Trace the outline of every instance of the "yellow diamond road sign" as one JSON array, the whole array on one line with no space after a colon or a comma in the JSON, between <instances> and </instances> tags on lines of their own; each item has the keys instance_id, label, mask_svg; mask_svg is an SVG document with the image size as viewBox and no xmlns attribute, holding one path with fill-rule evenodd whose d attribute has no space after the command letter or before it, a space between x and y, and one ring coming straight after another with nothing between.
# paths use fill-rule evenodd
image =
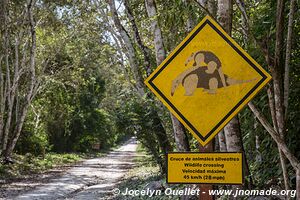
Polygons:
<instances>
[{"instance_id":1,"label":"yellow diamond road sign","mask_svg":"<svg viewBox=\"0 0 300 200\"><path fill-rule=\"evenodd\" d=\"M202 145L206 145L266 84L271 80L271 76L252 58L211 18L207 15L193 30L158 67L145 81L146 84L164 104L185 126L196 138Z\"/></svg>"}]
</instances>

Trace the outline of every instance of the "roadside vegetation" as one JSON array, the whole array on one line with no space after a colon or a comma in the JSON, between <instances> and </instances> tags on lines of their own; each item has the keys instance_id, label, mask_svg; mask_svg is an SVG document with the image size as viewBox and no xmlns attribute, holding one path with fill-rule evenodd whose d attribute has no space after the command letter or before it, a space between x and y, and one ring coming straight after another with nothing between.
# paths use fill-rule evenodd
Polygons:
<instances>
[{"instance_id":1,"label":"roadside vegetation","mask_svg":"<svg viewBox=\"0 0 300 200\"><path fill-rule=\"evenodd\" d=\"M136 163L134 168L130 170L129 171L123 179L121 183L115 186L122 192L125 192L126 188L134 190L138 190L140 191L146 189L146 188L149 184L150 183L156 182L158 184L165 185L165 177L161 175L159 168L156 163L152 156L146 153L145 148L143 148L141 144L139 144L137 150L137 156L134 161ZM139 196L134 197L132 196L116 195L115 194L114 199L118 200L125 199L140 199L143 197ZM165 198L160 196L158 197L153 197L150 199L160 199ZM147 199L146 195L143 199ZM163 189L161 188L155 188L158 189Z\"/></svg>"},{"instance_id":2,"label":"roadside vegetation","mask_svg":"<svg viewBox=\"0 0 300 200\"><path fill-rule=\"evenodd\" d=\"M39 156L35 156L29 153L24 155L14 154L13 157L14 163L9 165L0 164L0 178L2 181L6 180L11 181L15 179L25 178L29 175L37 174L42 173L50 169L65 166L79 161L86 156L82 154L70 154L72 153L62 154L48 153L43 157Z\"/></svg>"},{"instance_id":3,"label":"roadside vegetation","mask_svg":"<svg viewBox=\"0 0 300 200\"><path fill-rule=\"evenodd\" d=\"M99 151L94 150L87 153L60 153L50 152L43 155L35 155L31 153L21 154L13 154L11 158L13 163L5 164L0 161L0 177L1 183L18 180L19 179L26 178L29 176L33 177L40 174L44 173L52 169L63 168L63 167L67 168L81 161L86 159L97 158L101 157L106 155L109 151L117 149L125 141L130 138L126 137L123 140L114 145L110 148L103 149Z\"/></svg>"},{"instance_id":4,"label":"roadside vegetation","mask_svg":"<svg viewBox=\"0 0 300 200\"><path fill-rule=\"evenodd\" d=\"M125 189L132 190L141 191L143 190L147 191L147 189L154 191L155 190L160 190L162 191L161 195L155 195L151 196L151 197L147 195L143 196L139 195L134 196L130 195L115 195L111 198L116 200L131 199L150 199L158 200L173 199L180 199L180 196L170 196L164 195L164 191L166 188L170 188L174 190L179 189L184 189L186 185L180 184L170 184L170 185L166 183L166 177L161 174L160 170L155 161L151 155L147 154L147 150L139 143L137 150L137 155L134 161L136 163L133 169L129 170L129 171L119 184L114 187L117 188L123 193L127 190ZM190 195L190 200L194 199Z\"/></svg>"}]
</instances>

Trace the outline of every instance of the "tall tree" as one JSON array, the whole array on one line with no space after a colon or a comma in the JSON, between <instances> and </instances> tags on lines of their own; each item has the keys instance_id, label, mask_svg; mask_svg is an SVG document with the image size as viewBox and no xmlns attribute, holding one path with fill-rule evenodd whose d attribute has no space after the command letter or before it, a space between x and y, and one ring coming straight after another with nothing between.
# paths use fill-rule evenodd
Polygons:
<instances>
[{"instance_id":1,"label":"tall tree","mask_svg":"<svg viewBox=\"0 0 300 200\"><path fill-rule=\"evenodd\" d=\"M284 71L283 67L283 59L282 55L283 51L283 45L284 41L283 37L284 31L284 0L277 0L276 19L276 33L275 48L274 67L271 68L271 72L273 77L274 101L275 109L275 119L276 123L275 127L277 127L279 135L284 139L285 133L284 107L283 98L283 81L282 72ZM279 149L279 153L281 165L283 173L285 188L287 191L289 188L289 182L288 173L287 169L286 162L283 152Z\"/></svg>"},{"instance_id":2,"label":"tall tree","mask_svg":"<svg viewBox=\"0 0 300 200\"><path fill-rule=\"evenodd\" d=\"M116 9L114 0L110 0L106 1L108 2L114 23L120 35L122 40L121 42L124 43L128 52L128 56L130 64L131 67L133 71L136 71L136 76L135 74L134 79L138 78L137 82L140 82L138 88L140 87L139 92L138 92L141 97L144 97L145 93L145 87L143 83L141 82L142 78L141 73L138 73L139 69L138 63L137 62L138 58L137 58L135 49L131 39L128 33L124 27L121 23ZM155 110L153 122L155 125L153 128L154 133L156 136L159 144L164 156L159 161L162 171L164 174L166 171L166 164L165 166L166 153L170 151L172 148L161 120L157 112Z\"/></svg>"},{"instance_id":3,"label":"tall tree","mask_svg":"<svg viewBox=\"0 0 300 200\"><path fill-rule=\"evenodd\" d=\"M20 3L20 7L14 9L19 13L10 14L10 5L7 0L3 0L2 2L4 24L3 25L4 35L2 43L4 44L3 49L5 71L1 72L1 110L0 125L2 153L5 157L10 157L20 136L29 107L38 89L40 80L39 80L36 69L36 36L34 14L35 1L31 0L27 0L25 6ZM14 40L14 46L12 46L12 40ZM17 24L14 24L14 20L16 20ZM29 81L25 79L29 77Z\"/></svg>"},{"instance_id":4,"label":"tall tree","mask_svg":"<svg viewBox=\"0 0 300 200\"><path fill-rule=\"evenodd\" d=\"M283 36L284 34L284 10L285 0L278 0L276 6L276 17L275 22L276 25L274 54L270 48L271 45L269 36L260 40L258 40L251 31L249 21L247 23L248 34L261 49L264 54L265 59L273 78L273 82L266 92L268 92L269 106L273 125L273 129L259 110L255 106L253 103L248 103L251 110L264 127L276 142L278 146L280 161L284 179L284 185L287 190L289 187L289 180L287 167L285 157L288 159L296 171L296 178L300 178L297 175L299 172L298 159L294 157L284 141L284 137L286 132L285 116L284 104L285 106L284 100L288 100L288 96L283 96L288 94L288 81L287 74L289 69L288 65L284 70L283 58L284 40ZM288 35L286 54L286 64L289 63L289 49L291 44L290 38L292 33L290 28ZM293 23L293 16L294 2L290 1L290 8L289 27L292 27L290 23ZM238 3L241 12L243 17L247 17L246 11L240 5L244 4ZM297 193L298 199L300 194L300 179L297 179ZM285 80L284 82L282 74L285 74ZM283 90L287 88L287 93Z\"/></svg>"},{"instance_id":5,"label":"tall tree","mask_svg":"<svg viewBox=\"0 0 300 200\"><path fill-rule=\"evenodd\" d=\"M290 64L291 56L292 44L293 26L295 10L295 6L296 2L295 0L291 0L290 3L290 9L288 23L288 27L286 43L285 63L284 78L284 84L283 82L284 88L284 96L283 100L285 111L284 110L285 116L285 120L287 120L288 112L288 107L289 91L289 87L290 83L289 79L290 75Z\"/></svg>"},{"instance_id":6,"label":"tall tree","mask_svg":"<svg viewBox=\"0 0 300 200\"><path fill-rule=\"evenodd\" d=\"M163 61L166 57L166 54L163 43L163 39L160 27L157 18L157 12L155 2L154 0L145 0L146 7L149 18L151 18L151 27L154 37L154 42L156 57L156 61L157 65L158 65L163 62ZM174 133L174 136L178 152L179 151L188 151L190 150L188 141L185 129L181 122L172 114L170 112L170 114L172 121Z\"/></svg>"},{"instance_id":7,"label":"tall tree","mask_svg":"<svg viewBox=\"0 0 300 200\"><path fill-rule=\"evenodd\" d=\"M243 150L242 145L240 128L239 121L238 117L234 117L224 128L224 132L226 140L226 146L227 151L231 152L240 152ZM230 0L218 0L218 13L217 11L218 19L219 23L223 26L224 30L230 35L231 35L232 25L232 1Z\"/></svg>"},{"instance_id":8,"label":"tall tree","mask_svg":"<svg viewBox=\"0 0 300 200\"><path fill-rule=\"evenodd\" d=\"M238 116L235 116L224 128L224 132L226 143L226 150L229 152L244 152L244 151L240 126L239 120ZM218 9L217 14L219 23L223 26L224 30L230 35L231 35L232 27L232 23L233 7L232 0L218 0ZM246 167L245 167L247 177L249 174L249 170L247 161L245 158L244 162L245 160ZM240 186L233 186L234 189L236 189ZM249 185L248 183L248 187L251 187L251 180ZM222 135L220 135L220 139L222 142ZM224 146L223 149L221 150L224 150Z\"/></svg>"}]
</instances>

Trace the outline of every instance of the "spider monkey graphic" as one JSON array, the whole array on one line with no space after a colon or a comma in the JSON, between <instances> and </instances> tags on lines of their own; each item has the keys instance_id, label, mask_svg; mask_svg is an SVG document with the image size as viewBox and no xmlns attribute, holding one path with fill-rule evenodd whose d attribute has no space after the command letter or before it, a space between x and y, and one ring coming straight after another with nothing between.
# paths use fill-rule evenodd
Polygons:
<instances>
[{"instance_id":1,"label":"spider monkey graphic","mask_svg":"<svg viewBox=\"0 0 300 200\"><path fill-rule=\"evenodd\" d=\"M185 96L192 96L196 88L202 88L210 94L216 94L216 89L226 87L232 85L245 83L253 81L255 79L249 80L235 80L231 78L227 75L223 73L222 67L220 61L216 55L209 51L198 51L192 54L186 59L185 66L192 61L194 62L192 67L186 70L180 74L172 81L171 92L171 96L173 96L176 90L181 83L185 90Z\"/></svg>"}]
</instances>

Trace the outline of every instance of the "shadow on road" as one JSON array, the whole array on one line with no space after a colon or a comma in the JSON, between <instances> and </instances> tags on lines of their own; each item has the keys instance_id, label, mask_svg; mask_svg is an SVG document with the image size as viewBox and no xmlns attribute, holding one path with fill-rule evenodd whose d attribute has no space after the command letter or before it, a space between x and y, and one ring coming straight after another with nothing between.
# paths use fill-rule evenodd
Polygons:
<instances>
[{"instance_id":1,"label":"shadow on road","mask_svg":"<svg viewBox=\"0 0 300 200\"><path fill-rule=\"evenodd\" d=\"M19 200L50 199L100 199L105 197L110 192L112 187L119 183L121 179L130 168L134 167L134 159L136 155L137 142L135 138L132 138L126 142L119 148L109 153L104 157L89 159L84 161L80 164L75 165L60 176L52 179L47 183L40 185L35 189L17 196L15 199Z\"/></svg>"}]
</instances>

